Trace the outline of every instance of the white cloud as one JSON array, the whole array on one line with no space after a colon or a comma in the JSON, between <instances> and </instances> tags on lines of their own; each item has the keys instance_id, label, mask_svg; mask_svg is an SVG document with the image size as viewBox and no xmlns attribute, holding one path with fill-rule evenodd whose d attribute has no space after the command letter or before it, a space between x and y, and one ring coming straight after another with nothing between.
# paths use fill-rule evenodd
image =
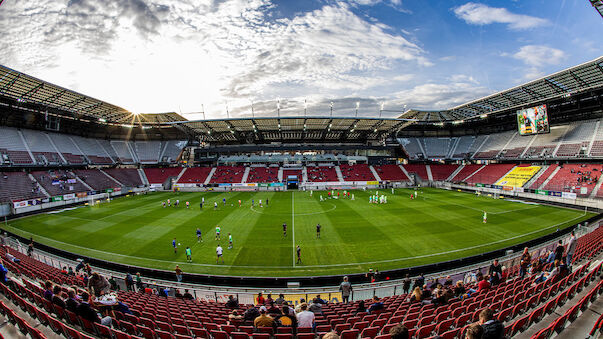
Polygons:
<instances>
[{"instance_id":1,"label":"white cloud","mask_svg":"<svg viewBox=\"0 0 603 339\"><path fill-rule=\"evenodd\" d=\"M534 67L541 67L547 65L556 65L560 63L566 58L565 53L561 50L542 45L527 45L521 47L518 52L512 54L512 57L523 62L527 65Z\"/></svg>"},{"instance_id":2,"label":"white cloud","mask_svg":"<svg viewBox=\"0 0 603 339\"><path fill-rule=\"evenodd\" d=\"M392 70L393 64L406 64L412 67L432 65L420 46L395 33L386 25L368 21L356 15L344 4L330 4L312 12L298 13L295 17L272 20L268 12L275 6L268 0L189 1L185 0L125 0L114 2L95 0L29 0L4 3L0 12L0 31L4 32L0 44L0 59L4 65L138 112L178 111L189 112L200 111L203 103L209 116L223 112L225 103L230 107L245 106L251 101L264 101L276 97L319 96L323 98L342 96L341 92L352 93L376 86L392 79L374 75Z\"/></svg>"},{"instance_id":3,"label":"white cloud","mask_svg":"<svg viewBox=\"0 0 603 339\"><path fill-rule=\"evenodd\" d=\"M484 25L498 23L507 24L508 28L514 30L521 30L530 29L548 24L548 20L527 15L517 14L511 12L505 8L497 8L488 6L484 4L470 2L453 9L456 16L469 24L478 25Z\"/></svg>"},{"instance_id":4,"label":"white cloud","mask_svg":"<svg viewBox=\"0 0 603 339\"><path fill-rule=\"evenodd\" d=\"M490 90L473 83L463 82L452 82L443 84L430 83L419 85L409 89L401 91L395 94L396 100L407 104L412 108L432 110L433 109L447 109L455 106L484 96L490 93Z\"/></svg>"}]
</instances>

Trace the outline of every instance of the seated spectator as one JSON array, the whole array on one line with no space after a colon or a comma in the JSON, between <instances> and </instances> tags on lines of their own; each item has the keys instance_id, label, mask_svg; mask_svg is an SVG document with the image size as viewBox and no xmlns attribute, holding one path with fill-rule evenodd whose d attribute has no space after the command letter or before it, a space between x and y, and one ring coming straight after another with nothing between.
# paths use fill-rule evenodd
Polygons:
<instances>
[{"instance_id":1,"label":"seated spectator","mask_svg":"<svg viewBox=\"0 0 603 339\"><path fill-rule=\"evenodd\" d=\"M68 297L65 301L65 308L70 311L75 313L79 303L76 298L76 294L74 289L70 288L69 290L68 288Z\"/></svg>"},{"instance_id":2,"label":"seated spectator","mask_svg":"<svg viewBox=\"0 0 603 339\"><path fill-rule=\"evenodd\" d=\"M281 314L275 319L276 321L277 326L287 327L291 327L294 329L294 333L297 326L297 319L295 316L291 316L289 313L289 307L285 306L284 305L281 309Z\"/></svg>"},{"instance_id":3,"label":"seated spectator","mask_svg":"<svg viewBox=\"0 0 603 339\"><path fill-rule=\"evenodd\" d=\"M284 295L285 294L279 294L279 296L275 301L275 302L277 305L281 305L285 302Z\"/></svg>"},{"instance_id":4,"label":"seated spectator","mask_svg":"<svg viewBox=\"0 0 603 339\"><path fill-rule=\"evenodd\" d=\"M0 283L7 285L8 284L7 275L8 271L4 266L2 260L0 260Z\"/></svg>"},{"instance_id":5,"label":"seated spectator","mask_svg":"<svg viewBox=\"0 0 603 339\"><path fill-rule=\"evenodd\" d=\"M446 278L445 283L444 281L444 286L447 287L451 287L453 285L453 281L451 277L448 275Z\"/></svg>"},{"instance_id":6,"label":"seated spectator","mask_svg":"<svg viewBox=\"0 0 603 339\"><path fill-rule=\"evenodd\" d=\"M117 306L115 306L115 310L119 311L125 314L133 314L128 305L122 302L118 301Z\"/></svg>"},{"instance_id":7,"label":"seated spectator","mask_svg":"<svg viewBox=\"0 0 603 339\"><path fill-rule=\"evenodd\" d=\"M470 324L465 333L465 339L482 339L483 337L483 329L481 325L477 324Z\"/></svg>"},{"instance_id":8,"label":"seated spectator","mask_svg":"<svg viewBox=\"0 0 603 339\"><path fill-rule=\"evenodd\" d=\"M185 291L183 295L183 299L188 300L193 300L194 298L192 294L190 293L188 289L185 289Z\"/></svg>"},{"instance_id":9,"label":"seated spectator","mask_svg":"<svg viewBox=\"0 0 603 339\"><path fill-rule=\"evenodd\" d=\"M8 253L7 251L5 255L7 259L15 263L20 263L20 259L17 258L9 252Z\"/></svg>"},{"instance_id":10,"label":"seated spectator","mask_svg":"<svg viewBox=\"0 0 603 339\"><path fill-rule=\"evenodd\" d=\"M75 276L75 273L72 267L69 267L68 269L68 273L66 273L70 276Z\"/></svg>"},{"instance_id":11,"label":"seated spectator","mask_svg":"<svg viewBox=\"0 0 603 339\"><path fill-rule=\"evenodd\" d=\"M86 291L80 295L82 300L76 309L76 314L89 321L95 323L99 323L105 326L111 327L111 323L112 321L110 317L106 316L101 319L97 311L92 308L89 303L90 296Z\"/></svg>"},{"instance_id":12,"label":"seated spectator","mask_svg":"<svg viewBox=\"0 0 603 339\"><path fill-rule=\"evenodd\" d=\"M233 295L229 295L228 300L226 303L226 306L234 309L239 307L239 304L237 299L235 299Z\"/></svg>"},{"instance_id":13,"label":"seated spectator","mask_svg":"<svg viewBox=\"0 0 603 339\"><path fill-rule=\"evenodd\" d=\"M367 312L367 307L366 309L365 303L362 299L361 301L359 301L358 305L355 311L355 315L356 314L364 312Z\"/></svg>"},{"instance_id":14,"label":"seated spectator","mask_svg":"<svg viewBox=\"0 0 603 339\"><path fill-rule=\"evenodd\" d=\"M244 320L247 321L254 321L260 314L260 313L257 308L253 305L248 309L246 310L243 316Z\"/></svg>"},{"instance_id":15,"label":"seated spectator","mask_svg":"<svg viewBox=\"0 0 603 339\"><path fill-rule=\"evenodd\" d=\"M423 293L420 287L416 286L418 287L415 287L409 299L410 302L421 302L422 300Z\"/></svg>"},{"instance_id":16,"label":"seated spectator","mask_svg":"<svg viewBox=\"0 0 603 339\"><path fill-rule=\"evenodd\" d=\"M541 282L548 280L546 279L551 279L558 275L560 270L559 269L560 264L558 260L555 260L553 266L552 270L549 272L543 272L536 277L535 282L537 284Z\"/></svg>"},{"instance_id":17,"label":"seated spectator","mask_svg":"<svg viewBox=\"0 0 603 339\"><path fill-rule=\"evenodd\" d=\"M279 315L281 314L281 310L275 306L274 302L270 302L268 307L267 308L267 313L272 316L274 317Z\"/></svg>"},{"instance_id":18,"label":"seated spectator","mask_svg":"<svg viewBox=\"0 0 603 339\"><path fill-rule=\"evenodd\" d=\"M391 328L389 332L391 339L409 339L409 334L408 330L404 325L400 324L397 325Z\"/></svg>"},{"instance_id":19,"label":"seated spectator","mask_svg":"<svg viewBox=\"0 0 603 339\"><path fill-rule=\"evenodd\" d=\"M300 302L295 306L295 312L296 314L301 312L301 305L305 303L307 301L303 298L300 298Z\"/></svg>"},{"instance_id":20,"label":"seated spectator","mask_svg":"<svg viewBox=\"0 0 603 339\"><path fill-rule=\"evenodd\" d=\"M113 276L111 276L108 281L110 285L110 289L116 291L120 290Z\"/></svg>"},{"instance_id":21,"label":"seated spectator","mask_svg":"<svg viewBox=\"0 0 603 339\"><path fill-rule=\"evenodd\" d=\"M183 295L181 294L179 289L175 289L175 294L173 295L177 298L183 298Z\"/></svg>"},{"instance_id":22,"label":"seated spectator","mask_svg":"<svg viewBox=\"0 0 603 339\"><path fill-rule=\"evenodd\" d=\"M310 306L309 309L309 311L313 312L316 315L321 315L323 314L322 309L322 304L313 302Z\"/></svg>"},{"instance_id":23,"label":"seated spectator","mask_svg":"<svg viewBox=\"0 0 603 339\"><path fill-rule=\"evenodd\" d=\"M374 296L373 299L373 304L369 307L368 312L369 314L372 313L383 310L384 309L384 305L377 296Z\"/></svg>"},{"instance_id":24,"label":"seated spectator","mask_svg":"<svg viewBox=\"0 0 603 339\"><path fill-rule=\"evenodd\" d=\"M64 309L66 307L65 303L61 297L62 294L62 290L60 286L56 285L55 285L53 289L53 295L51 299L52 303Z\"/></svg>"},{"instance_id":25,"label":"seated spectator","mask_svg":"<svg viewBox=\"0 0 603 339\"><path fill-rule=\"evenodd\" d=\"M446 300L444 295L444 291L443 289L439 289L436 294L434 298L432 300L432 305L433 303L436 307L439 306L446 304Z\"/></svg>"},{"instance_id":26,"label":"seated spectator","mask_svg":"<svg viewBox=\"0 0 603 339\"><path fill-rule=\"evenodd\" d=\"M272 296L270 292L267 296L264 304L267 305L269 305L274 302L272 298Z\"/></svg>"},{"instance_id":27,"label":"seated spectator","mask_svg":"<svg viewBox=\"0 0 603 339\"><path fill-rule=\"evenodd\" d=\"M325 339L340 339L340 336L334 331L330 331L332 332L325 333L322 338Z\"/></svg>"},{"instance_id":28,"label":"seated spectator","mask_svg":"<svg viewBox=\"0 0 603 339\"><path fill-rule=\"evenodd\" d=\"M491 288L491 285L489 281L489 277L490 276L486 275L478 282L478 292L487 291Z\"/></svg>"},{"instance_id":29,"label":"seated spectator","mask_svg":"<svg viewBox=\"0 0 603 339\"><path fill-rule=\"evenodd\" d=\"M68 267L64 266L61 271L62 274L67 275L67 268Z\"/></svg>"},{"instance_id":30,"label":"seated spectator","mask_svg":"<svg viewBox=\"0 0 603 339\"><path fill-rule=\"evenodd\" d=\"M488 308L487 308L480 312L479 317L479 323L482 327L483 331L482 339L502 339L504 336L505 329L503 324L498 320L494 316L494 311Z\"/></svg>"},{"instance_id":31,"label":"seated spectator","mask_svg":"<svg viewBox=\"0 0 603 339\"><path fill-rule=\"evenodd\" d=\"M49 301L52 301L53 293L53 285L51 281L46 281L44 286L45 288L45 290L43 294L43 297Z\"/></svg>"},{"instance_id":32,"label":"seated spectator","mask_svg":"<svg viewBox=\"0 0 603 339\"><path fill-rule=\"evenodd\" d=\"M263 327L273 327L274 323L274 319L268 315L267 314L267 309L265 306L261 306L260 309L260 315L254 319L254 327L258 328Z\"/></svg>"},{"instance_id":33,"label":"seated spectator","mask_svg":"<svg viewBox=\"0 0 603 339\"><path fill-rule=\"evenodd\" d=\"M297 314L297 319L298 327L301 328L313 328L314 326L315 314L312 312L308 311L308 306L306 303L302 303L300 306L301 311Z\"/></svg>"},{"instance_id":34,"label":"seated spectator","mask_svg":"<svg viewBox=\"0 0 603 339\"><path fill-rule=\"evenodd\" d=\"M228 317L229 321L228 325L233 325L233 322L236 323L239 321L243 320L243 316L239 314L237 310L233 310L229 315Z\"/></svg>"},{"instance_id":35,"label":"seated spectator","mask_svg":"<svg viewBox=\"0 0 603 339\"><path fill-rule=\"evenodd\" d=\"M321 295L318 295L313 299L313 303L317 303L322 305L327 304L327 301L323 300L320 296Z\"/></svg>"}]
</instances>

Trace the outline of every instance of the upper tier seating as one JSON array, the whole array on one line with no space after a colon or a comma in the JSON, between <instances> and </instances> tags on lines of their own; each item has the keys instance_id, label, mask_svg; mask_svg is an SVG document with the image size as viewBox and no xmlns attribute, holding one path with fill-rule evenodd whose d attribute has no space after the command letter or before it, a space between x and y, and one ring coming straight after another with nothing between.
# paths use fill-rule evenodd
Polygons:
<instances>
[{"instance_id":1,"label":"upper tier seating","mask_svg":"<svg viewBox=\"0 0 603 339\"><path fill-rule=\"evenodd\" d=\"M168 163L173 163L177 162L182 152L182 149L186 147L187 141L170 140L166 142L165 149L162 156L162 159L160 159L160 162Z\"/></svg>"},{"instance_id":2,"label":"upper tier seating","mask_svg":"<svg viewBox=\"0 0 603 339\"><path fill-rule=\"evenodd\" d=\"M203 184L206 180L212 169L211 167L190 167L192 168L187 168L183 174L178 181L178 183L188 183Z\"/></svg>"},{"instance_id":3,"label":"upper tier seating","mask_svg":"<svg viewBox=\"0 0 603 339\"><path fill-rule=\"evenodd\" d=\"M413 173L417 174L421 180L427 181L429 180L426 168L427 167L423 164L406 164L408 165L403 165L403 166L409 174L411 177Z\"/></svg>"},{"instance_id":4,"label":"upper tier seating","mask_svg":"<svg viewBox=\"0 0 603 339\"><path fill-rule=\"evenodd\" d=\"M601 140L598 140L594 141L591 149L589 155L595 157L603 157L603 141Z\"/></svg>"},{"instance_id":5,"label":"upper tier seating","mask_svg":"<svg viewBox=\"0 0 603 339\"><path fill-rule=\"evenodd\" d=\"M144 171L148 181L151 184L163 184L168 178L173 177L177 177L183 169L180 167L170 167L168 168L145 168Z\"/></svg>"},{"instance_id":6,"label":"upper tier seating","mask_svg":"<svg viewBox=\"0 0 603 339\"><path fill-rule=\"evenodd\" d=\"M127 141L114 140L109 143L115 151L118 160L122 163L126 164L130 164L136 162L135 156L133 155L131 150L132 148L132 143Z\"/></svg>"},{"instance_id":7,"label":"upper tier seating","mask_svg":"<svg viewBox=\"0 0 603 339\"><path fill-rule=\"evenodd\" d=\"M374 181L376 180L371 170L370 169L369 165L365 164L359 164L353 165L343 164L339 165L344 181Z\"/></svg>"},{"instance_id":8,"label":"upper tier seating","mask_svg":"<svg viewBox=\"0 0 603 339\"><path fill-rule=\"evenodd\" d=\"M510 140L516 132L512 131L509 131L501 133L491 134L485 142L481 147L478 152L473 155L473 159L491 159L496 157Z\"/></svg>"},{"instance_id":9,"label":"upper tier seating","mask_svg":"<svg viewBox=\"0 0 603 339\"><path fill-rule=\"evenodd\" d=\"M422 138L418 141L422 143L426 158L432 159L435 158L446 158L454 141L456 141L456 138Z\"/></svg>"},{"instance_id":10,"label":"upper tier seating","mask_svg":"<svg viewBox=\"0 0 603 339\"><path fill-rule=\"evenodd\" d=\"M97 169L77 169L73 171L80 179L95 190L103 190L105 189L119 187L119 184Z\"/></svg>"},{"instance_id":11,"label":"upper tier seating","mask_svg":"<svg viewBox=\"0 0 603 339\"><path fill-rule=\"evenodd\" d=\"M399 142L404 148L408 154L409 155L409 159L413 160L420 159L424 159L425 155L423 151L420 146L417 138L401 138L403 139L398 139Z\"/></svg>"},{"instance_id":12,"label":"upper tier seating","mask_svg":"<svg viewBox=\"0 0 603 339\"><path fill-rule=\"evenodd\" d=\"M458 165L452 164L433 164L435 165L430 165L430 169L432 174L432 177L434 181L443 181L447 180L450 175L458 168Z\"/></svg>"},{"instance_id":13,"label":"upper tier seating","mask_svg":"<svg viewBox=\"0 0 603 339\"><path fill-rule=\"evenodd\" d=\"M338 182L339 180L334 166L307 166L307 176L309 182Z\"/></svg>"},{"instance_id":14,"label":"upper tier seating","mask_svg":"<svg viewBox=\"0 0 603 339\"><path fill-rule=\"evenodd\" d=\"M0 151L8 156L9 163L17 165L24 165L33 164L33 160L29 154L25 145L18 130L13 128L1 127L0 130Z\"/></svg>"},{"instance_id":15,"label":"upper tier seating","mask_svg":"<svg viewBox=\"0 0 603 339\"><path fill-rule=\"evenodd\" d=\"M73 141L82 151L89 160L91 164L99 165L112 164L114 163L110 155L103 146L103 144L109 145L107 140L103 140L93 139L76 136L72 136L70 137Z\"/></svg>"},{"instance_id":16,"label":"upper tier seating","mask_svg":"<svg viewBox=\"0 0 603 339\"><path fill-rule=\"evenodd\" d=\"M143 184L137 169L127 168L111 168L103 170L122 184L129 187L135 187L142 186Z\"/></svg>"},{"instance_id":17,"label":"upper tier seating","mask_svg":"<svg viewBox=\"0 0 603 339\"><path fill-rule=\"evenodd\" d=\"M22 200L46 197L41 191L36 183L31 180L28 175L22 172L0 172L0 203L10 202L12 200Z\"/></svg>"},{"instance_id":18,"label":"upper tier seating","mask_svg":"<svg viewBox=\"0 0 603 339\"><path fill-rule=\"evenodd\" d=\"M505 159L514 159L519 158L535 136L523 136L518 133L516 133L507 146L500 154L500 158Z\"/></svg>"},{"instance_id":19,"label":"upper tier seating","mask_svg":"<svg viewBox=\"0 0 603 339\"><path fill-rule=\"evenodd\" d=\"M75 165L80 164L84 164L86 161L81 150L78 148L70 136L62 134L54 133L49 133L48 135L56 147L61 153L67 162Z\"/></svg>"},{"instance_id":20,"label":"upper tier seating","mask_svg":"<svg viewBox=\"0 0 603 339\"><path fill-rule=\"evenodd\" d=\"M248 183L270 183L279 182L278 177L279 167L251 167L247 180Z\"/></svg>"},{"instance_id":21,"label":"upper tier seating","mask_svg":"<svg viewBox=\"0 0 603 339\"><path fill-rule=\"evenodd\" d=\"M474 145L482 142L485 137L481 136L476 137L474 136L463 136L458 138L457 146L454 150L453 159L464 159L471 155L479 145Z\"/></svg>"},{"instance_id":22,"label":"upper tier seating","mask_svg":"<svg viewBox=\"0 0 603 339\"><path fill-rule=\"evenodd\" d=\"M135 150L138 156L140 163L155 163L159 162L160 153L165 143L158 141L136 141L134 144Z\"/></svg>"},{"instance_id":23,"label":"upper tier seating","mask_svg":"<svg viewBox=\"0 0 603 339\"><path fill-rule=\"evenodd\" d=\"M545 190L570 192L574 192L580 196L588 196L595 186L598 180L601 176L601 172L603 165L581 164L564 164L551 180L544 187ZM580 188L582 187L586 188L586 194L582 194Z\"/></svg>"},{"instance_id":24,"label":"upper tier seating","mask_svg":"<svg viewBox=\"0 0 603 339\"><path fill-rule=\"evenodd\" d=\"M515 164L491 164L486 166L474 175L464 181L468 183L473 183L494 184L515 166Z\"/></svg>"},{"instance_id":25,"label":"upper tier seating","mask_svg":"<svg viewBox=\"0 0 603 339\"><path fill-rule=\"evenodd\" d=\"M60 157L56 150L49 139L46 133L37 131L25 129L21 131L23 136L29 147L37 163L43 165L52 165L63 164L64 162Z\"/></svg>"},{"instance_id":26,"label":"upper tier seating","mask_svg":"<svg viewBox=\"0 0 603 339\"><path fill-rule=\"evenodd\" d=\"M391 164L382 165L374 166L374 168L379 176L380 176L381 180L386 181L408 181L410 180L400 168L399 165Z\"/></svg>"},{"instance_id":27,"label":"upper tier seating","mask_svg":"<svg viewBox=\"0 0 603 339\"><path fill-rule=\"evenodd\" d=\"M241 166L217 166L215 171L209 183L241 183L243 176L245 172L245 167Z\"/></svg>"},{"instance_id":28,"label":"upper tier seating","mask_svg":"<svg viewBox=\"0 0 603 339\"><path fill-rule=\"evenodd\" d=\"M61 170L49 170L47 171L35 171L31 173L38 182L51 196L64 195L64 194L89 191L89 189L77 180L73 174L67 171Z\"/></svg>"},{"instance_id":29,"label":"upper tier seating","mask_svg":"<svg viewBox=\"0 0 603 339\"><path fill-rule=\"evenodd\" d=\"M450 180L453 182L464 182L466 178L476 171L482 167L482 165L476 164L470 164L465 166Z\"/></svg>"}]
</instances>

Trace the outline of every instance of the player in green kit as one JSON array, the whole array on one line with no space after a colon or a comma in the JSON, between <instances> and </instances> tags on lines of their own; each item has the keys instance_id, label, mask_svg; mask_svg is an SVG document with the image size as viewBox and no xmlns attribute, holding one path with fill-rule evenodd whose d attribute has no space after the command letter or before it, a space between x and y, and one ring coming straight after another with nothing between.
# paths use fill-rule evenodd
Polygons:
<instances>
[{"instance_id":1,"label":"player in green kit","mask_svg":"<svg viewBox=\"0 0 603 339\"><path fill-rule=\"evenodd\" d=\"M187 262L192 262L192 252L190 248L190 247L187 246L185 251L187 259Z\"/></svg>"},{"instance_id":2,"label":"player in green kit","mask_svg":"<svg viewBox=\"0 0 603 339\"><path fill-rule=\"evenodd\" d=\"M229 241L229 245L228 249L232 249L233 247L233 239L231 233L229 233L228 236Z\"/></svg>"},{"instance_id":3,"label":"player in green kit","mask_svg":"<svg viewBox=\"0 0 603 339\"><path fill-rule=\"evenodd\" d=\"M220 226L216 226L216 230L215 228L216 233L215 240L220 240Z\"/></svg>"}]
</instances>

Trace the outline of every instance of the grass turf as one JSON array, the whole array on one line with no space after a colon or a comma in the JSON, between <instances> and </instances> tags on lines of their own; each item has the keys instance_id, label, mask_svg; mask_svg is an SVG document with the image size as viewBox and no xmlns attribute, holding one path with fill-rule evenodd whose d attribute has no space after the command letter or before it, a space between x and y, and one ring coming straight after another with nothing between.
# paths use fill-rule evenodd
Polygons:
<instances>
[{"instance_id":1,"label":"grass turf","mask_svg":"<svg viewBox=\"0 0 603 339\"><path fill-rule=\"evenodd\" d=\"M13 220L5 227L10 231L46 244L84 255L134 265L171 270L177 263L185 272L194 273L247 276L303 276L365 272L369 268L384 270L449 260L476 254L529 240L582 221L594 215L582 211L481 197L466 193L424 188L417 199L410 201L410 189L397 189L393 196L390 190L381 190L389 202L381 205L368 204L369 196L376 191L353 191L355 201L345 199L320 201L320 196L326 197L326 192L297 192L157 193L119 198L110 202L54 213L49 213ZM223 246L225 264L216 264L215 250L218 243ZM295 245L301 245L303 263L295 265ZM161 202L168 199L181 201L180 206L162 208ZM193 263L186 263L185 246L191 246ZM222 241L214 240L216 224L222 227ZM195 231L198 226L203 232L203 242L197 242ZM180 244L176 255L170 243L175 236ZM228 249L228 232L233 234L234 249ZM316 238L316 223L322 224L321 240ZM285 221L288 226L287 237L283 236L282 225ZM488 223L482 223L483 210L488 212ZM201 211L198 204L205 196L205 206ZM183 205L186 200L192 202L189 210ZM264 203L264 207L257 206L260 198ZM214 202L218 202L218 208L214 210ZM256 207L250 207L253 198ZM240 198L243 207L237 206Z\"/></svg>"}]
</instances>

